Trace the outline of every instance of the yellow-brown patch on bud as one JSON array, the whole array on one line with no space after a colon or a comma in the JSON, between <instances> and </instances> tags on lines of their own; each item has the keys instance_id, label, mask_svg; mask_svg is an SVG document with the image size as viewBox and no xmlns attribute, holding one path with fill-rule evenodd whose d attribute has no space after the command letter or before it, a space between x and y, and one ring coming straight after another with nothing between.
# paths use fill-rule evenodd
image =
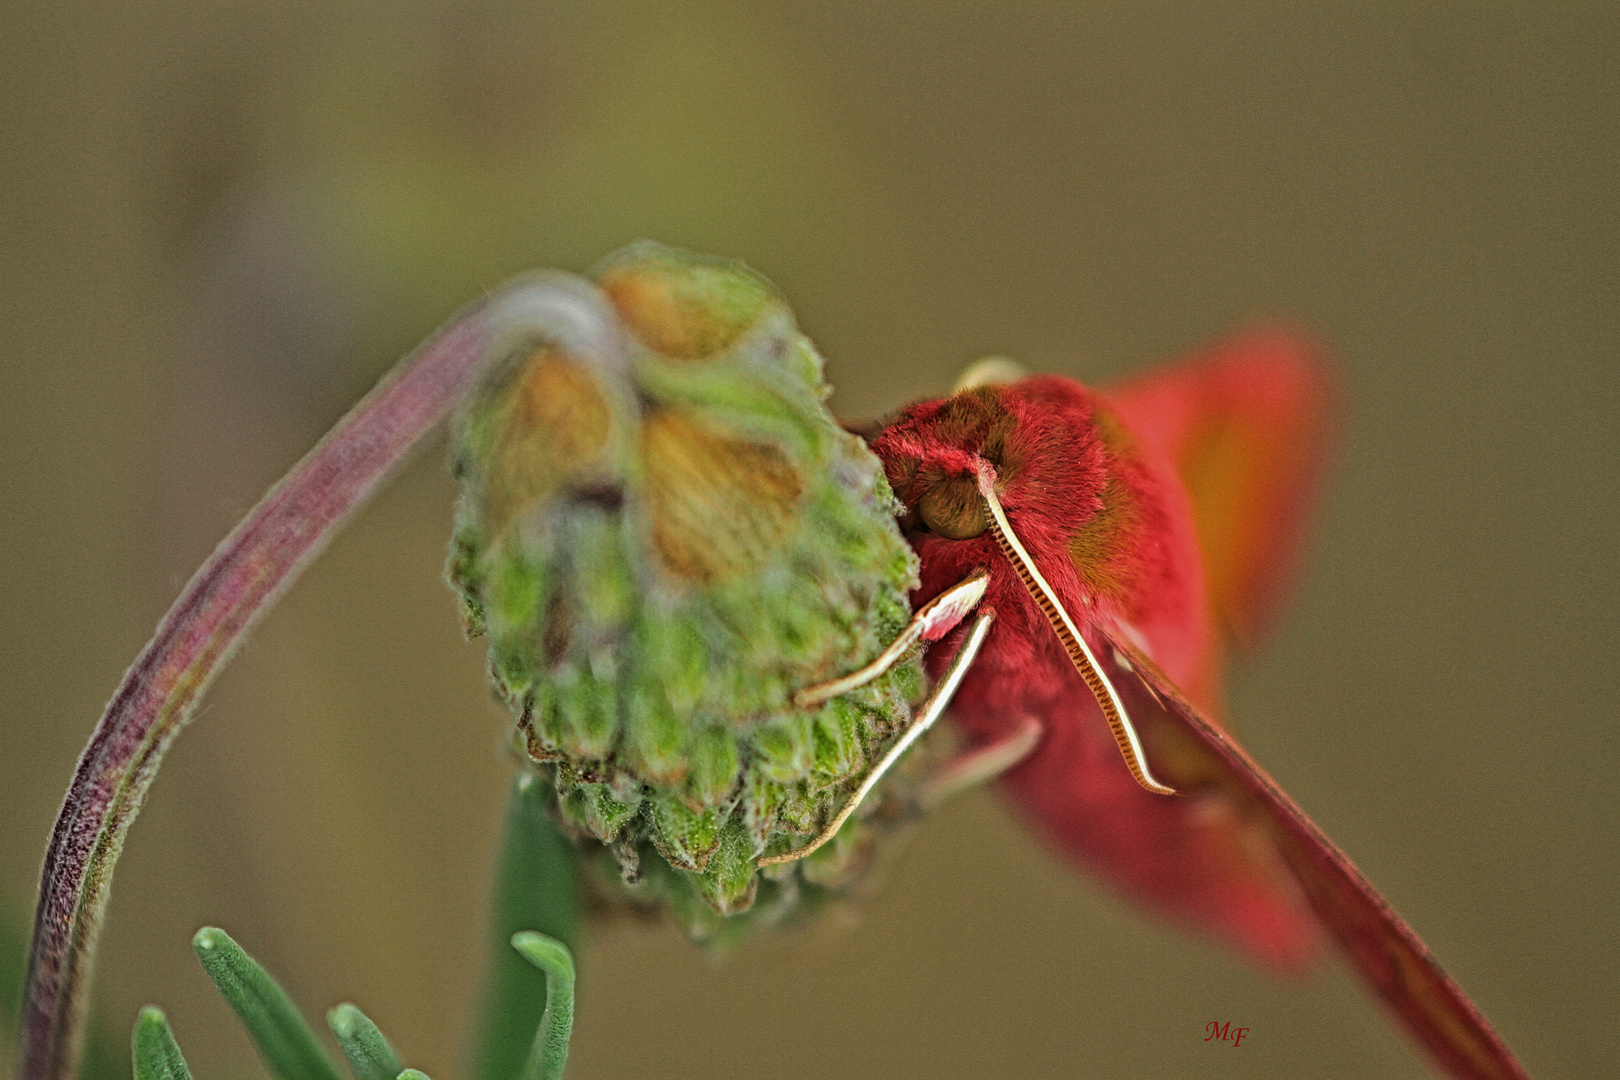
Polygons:
<instances>
[{"instance_id":1,"label":"yellow-brown patch on bud","mask_svg":"<svg viewBox=\"0 0 1620 1080\"><path fill-rule=\"evenodd\" d=\"M686 361L703 361L727 349L755 324L776 295L769 285L739 263L661 249L651 252L633 248L634 256L599 273L597 284L608 295L629 331L644 345L667 358Z\"/></svg>"},{"instance_id":2,"label":"yellow-brown patch on bud","mask_svg":"<svg viewBox=\"0 0 1620 1080\"><path fill-rule=\"evenodd\" d=\"M916 502L915 510L930 530L939 536L957 540L973 538L984 533L989 524L988 511L974 479L970 477L956 477L941 480L928 487Z\"/></svg>"},{"instance_id":3,"label":"yellow-brown patch on bud","mask_svg":"<svg viewBox=\"0 0 1620 1080\"><path fill-rule=\"evenodd\" d=\"M549 345L540 345L521 364L500 407L506 418L489 469L487 485L489 519L498 532L529 504L549 496L584 473L599 460L608 446L613 416L603 391L586 365Z\"/></svg>"},{"instance_id":4,"label":"yellow-brown patch on bud","mask_svg":"<svg viewBox=\"0 0 1620 1080\"><path fill-rule=\"evenodd\" d=\"M642 453L646 466L646 492L651 511L654 545L666 569L691 583L706 584L754 572L766 564L797 523L804 480L781 449L775 445L745 441L708 430L682 409L662 408L648 415L642 427Z\"/></svg>"}]
</instances>

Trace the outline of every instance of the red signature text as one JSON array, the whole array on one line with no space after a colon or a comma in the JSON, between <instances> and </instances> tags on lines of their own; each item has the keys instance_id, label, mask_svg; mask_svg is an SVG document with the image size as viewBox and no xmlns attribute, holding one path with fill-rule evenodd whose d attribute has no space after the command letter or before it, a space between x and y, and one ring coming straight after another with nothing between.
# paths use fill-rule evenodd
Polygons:
<instances>
[{"instance_id":1,"label":"red signature text","mask_svg":"<svg viewBox=\"0 0 1620 1080\"><path fill-rule=\"evenodd\" d=\"M1226 1023L1212 1022L1206 1025L1206 1042L1217 1040L1225 1042L1230 1041L1233 1047L1239 1046L1243 1037L1250 1029L1246 1027L1232 1028L1231 1021L1224 1022Z\"/></svg>"}]
</instances>

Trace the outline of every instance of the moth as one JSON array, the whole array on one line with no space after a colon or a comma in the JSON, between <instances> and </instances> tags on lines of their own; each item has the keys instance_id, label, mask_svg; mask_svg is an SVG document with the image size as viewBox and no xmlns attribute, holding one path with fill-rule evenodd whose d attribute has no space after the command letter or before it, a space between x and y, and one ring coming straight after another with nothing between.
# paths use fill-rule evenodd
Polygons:
<instances>
[{"instance_id":1,"label":"moth","mask_svg":"<svg viewBox=\"0 0 1620 1080\"><path fill-rule=\"evenodd\" d=\"M953 770L964 780L998 774L1011 800L1050 841L1145 906L1220 934L1264 962L1283 969L1304 966L1324 928L1442 1066L1457 1077L1521 1077L1523 1071L1488 1023L1364 876L1235 741L1221 718L1222 633L1251 643L1264 627L1292 563L1310 487L1322 454L1326 386L1309 345L1283 332L1261 332L1236 339L1182 364L1100 393L1058 376L1022 378L1002 361L980 362L951 397L910 405L873 435L871 443L905 509L901 526L921 558L920 602L977 573L987 577L983 606L995 612L995 625L955 693L950 714L971 747ZM957 628L928 659L936 673L965 634Z\"/></svg>"},{"instance_id":2,"label":"moth","mask_svg":"<svg viewBox=\"0 0 1620 1080\"><path fill-rule=\"evenodd\" d=\"M1264 963L1301 967L1327 930L1435 1057L1457 1077L1523 1077L1501 1040L1373 887L1235 741L1221 719L1220 676L1226 639L1256 639L1288 575L1323 450L1324 382L1308 347L1282 333L1243 337L1180 366L1101 393L1059 376L1024 377L1003 360L976 364L951 397L910 405L860 439L827 415L821 361L773 287L744 266L643 242L611 256L587 279L556 276L548 329L512 343L455 421L453 465L463 484L449 570L470 633L488 635L492 683L517 717L520 749L552 787L558 816L620 899L670 910L697 936L715 939L817 907L855 885L900 827L949 791L995 777L1038 831L1146 907L1217 932ZM933 727L948 711L962 748L943 751Z\"/></svg>"}]
</instances>

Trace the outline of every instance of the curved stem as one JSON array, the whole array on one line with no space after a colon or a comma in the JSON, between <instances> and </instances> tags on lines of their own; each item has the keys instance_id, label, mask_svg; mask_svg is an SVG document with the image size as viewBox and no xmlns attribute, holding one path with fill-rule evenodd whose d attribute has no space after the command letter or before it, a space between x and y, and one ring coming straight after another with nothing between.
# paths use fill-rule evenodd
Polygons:
<instances>
[{"instance_id":1,"label":"curved stem","mask_svg":"<svg viewBox=\"0 0 1620 1080\"><path fill-rule=\"evenodd\" d=\"M611 314L593 286L569 275L549 274L523 279L466 309L383 379L266 495L192 578L114 694L78 763L46 851L31 947L20 1043L22 1080L69 1080L77 1065L93 952L104 917L116 857L170 743L193 715L202 693L253 627L356 508L368 500L460 398L490 360L522 333L549 337L584 355L613 353L618 341Z\"/></svg>"}]
</instances>

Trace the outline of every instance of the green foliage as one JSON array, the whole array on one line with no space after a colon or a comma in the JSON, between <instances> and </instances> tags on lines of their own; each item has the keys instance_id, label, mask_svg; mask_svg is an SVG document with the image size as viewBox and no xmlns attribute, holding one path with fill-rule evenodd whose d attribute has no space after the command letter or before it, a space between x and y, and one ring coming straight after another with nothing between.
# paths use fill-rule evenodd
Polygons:
<instances>
[{"instance_id":1,"label":"green foliage","mask_svg":"<svg viewBox=\"0 0 1620 1080\"><path fill-rule=\"evenodd\" d=\"M489 928L487 980L472 1073L475 1080L510 1080L522 1070L549 994L545 976L510 946L514 933L534 929L571 947L577 941L580 905L580 881L573 844L557 829L548 812L549 791L527 772L514 780L508 796Z\"/></svg>"},{"instance_id":2,"label":"green foliage","mask_svg":"<svg viewBox=\"0 0 1620 1080\"><path fill-rule=\"evenodd\" d=\"M212 927L199 930L192 944L207 974L243 1023L276 1080L339 1080L337 1069L315 1038L313 1030L279 984L223 931Z\"/></svg>"},{"instance_id":3,"label":"green foliage","mask_svg":"<svg viewBox=\"0 0 1620 1080\"><path fill-rule=\"evenodd\" d=\"M515 779L510 793L496 875L488 982L473 1075L478 1080L561 1080L573 1021L575 969L571 948L579 927L580 887L573 846L549 819L546 786L528 773ZM307 1021L276 981L224 931L212 927L199 930L192 944L206 972L242 1022L276 1080L340 1080L338 1072ZM357 1006L344 1002L327 1013L327 1022L356 1080L430 1080L420 1071L404 1067L392 1044ZM134 1080L192 1080L182 1054L161 1010L143 1008L133 1032Z\"/></svg>"},{"instance_id":4,"label":"green foliage","mask_svg":"<svg viewBox=\"0 0 1620 1080\"><path fill-rule=\"evenodd\" d=\"M208 975L241 1020L276 1080L342 1080L308 1023L273 978L221 929L205 928L194 937L194 947ZM573 1022L575 968L570 948L558 939L531 930L513 934L507 953L520 964L526 959L545 988L527 1009L503 1007L494 1012L505 1023L540 1010L540 1017L521 1068L504 1074L502 1080L562 1080ZM328 1024L347 1059L354 1080L430 1080L422 1071L403 1067L392 1045L370 1019L353 1004L343 1003L328 1012ZM191 1080L189 1069L163 1013L150 1005L141 1011L132 1035L134 1080ZM552 908L553 920L576 926L577 906L563 902ZM485 1053L479 1060L492 1063L503 1058ZM520 840L533 837L516 830Z\"/></svg>"},{"instance_id":5,"label":"green foliage","mask_svg":"<svg viewBox=\"0 0 1620 1080\"><path fill-rule=\"evenodd\" d=\"M348 1061L355 1080L396 1080L403 1067L394 1049L373 1022L357 1007L349 1003L343 1003L331 1010L327 1017L328 1025Z\"/></svg>"},{"instance_id":6,"label":"green foliage","mask_svg":"<svg viewBox=\"0 0 1620 1080\"><path fill-rule=\"evenodd\" d=\"M544 1012L520 1080L558 1080L562 1077L568 1053L574 1010L575 969L570 951L560 941L531 931L514 934L512 948L545 973L547 992Z\"/></svg>"},{"instance_id":7,"label":"green foliage","mask_svg":"<svg viewBox=\"0 0 1620 1080\"><path fill-rule=\"evenodd\" d=\"M135 1080L191 1080L191 1075L179 1047L163 1013L157 1008L149 1006L141 1010L133 1034L133 1072Z\"/></svg>"}]
</instances>

